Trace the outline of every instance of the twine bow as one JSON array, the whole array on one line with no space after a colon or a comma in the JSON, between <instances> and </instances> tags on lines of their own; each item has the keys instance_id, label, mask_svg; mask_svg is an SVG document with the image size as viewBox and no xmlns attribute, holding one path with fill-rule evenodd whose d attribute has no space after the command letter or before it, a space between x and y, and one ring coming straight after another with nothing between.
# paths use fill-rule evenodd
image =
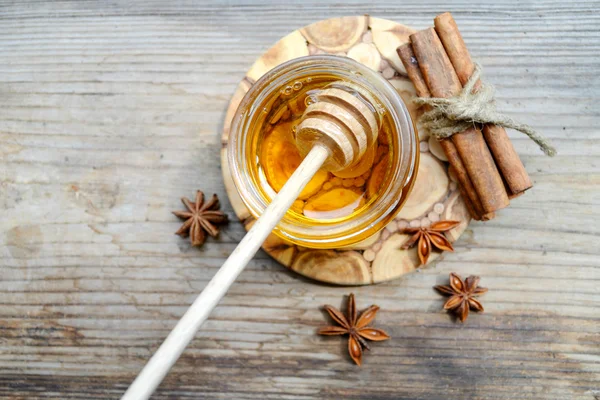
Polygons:
<instances>
[{"instance_id":1,"label":"twine bow","mask_svg":"<svg viewBox=\"0 0 600 400\"><path fill-rule=\"evenodd\" d=\"M538 145L546 155L552 156L556 155L556 150L548 140L528 125L520 123L497 111L494 97L495 91L493 86L482 82L477 92L473 94L473 88L480 78L481 74L481 67L477 62L473 73L458 96L447 98L429 98L419 97L413 100L417 105L428 105L433 108L421 115L420 122L439 140L450 137L456 133L462 132L471 127L476 123L483 124L491 124L514 129L525 134Z\"/></svg>"}]
</instances>

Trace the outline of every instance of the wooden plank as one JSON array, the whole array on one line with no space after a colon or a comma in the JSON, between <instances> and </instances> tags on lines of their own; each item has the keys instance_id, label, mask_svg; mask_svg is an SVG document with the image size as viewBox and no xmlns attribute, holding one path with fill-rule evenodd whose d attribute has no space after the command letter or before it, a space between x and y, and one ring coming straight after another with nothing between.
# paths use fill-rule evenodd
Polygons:
<instances>
[{"instance_id":1,"label":"wooden plank","mask_svg":"<svg viewBox=\"0 0 600 400\"><path fill-rule=\"evenodd\" d=\"M253 260L162 385L154 398L309 399L313 398L426 399L593 399L600 396L600 247L600 144L599 125L600 3L547 0L531 3L512 1L382 1L375 4L350 1L342 5L317 1L280 5L266 1L214 3L148 0L144 2L0 1L0 398L118 398L245 232L236 220L200 250L172 234L180 223L169 212L180 207L179 198L200 189L221 195L225 211L234 216L226 199L219 166L220 135L226 106L238 83L255 59L278 39L293 30L323 18L367 13L418 28L430 26L437 10L452 10L473 56L484 64L486 78L497 86L499 108L535 126L554 141L560 154L552 159L544 157L534 144L509 132L536 186L490 222L471 224L451 253L426 269L375 287L345 288L317 285L286 270L261 253ZM337 305L352 290L361 309L375 302L382 307L375 324L387 330L394 339L374 345L360 369L350 363L342 340L314 335L325 319L318 307L326 303ZM466 325L455 324L441 309L443 299L430 288L445 281L450 271L479 274L490 292L481 298L487 312L470 316Z\"/></svg>"}]
</instances>

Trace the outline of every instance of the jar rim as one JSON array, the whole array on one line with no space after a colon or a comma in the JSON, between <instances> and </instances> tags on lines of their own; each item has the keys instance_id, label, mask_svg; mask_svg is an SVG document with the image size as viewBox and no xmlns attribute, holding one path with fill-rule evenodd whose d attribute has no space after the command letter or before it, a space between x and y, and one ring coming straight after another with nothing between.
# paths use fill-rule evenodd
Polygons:
<instances>
[{"instance_id":1,"label":"jar rim","mask_svg":"<svg viewBox=\"0 0 600 400\"><path fill-rule=\"evenodd\" d=\"M279 65L265 74L251 87L242 100L233 118L228 145L228 162L237 191L251 214L255 217L259 217L268 205L247 172L249 169L246 143L250 133L249 125L256 113L262 112L261 102L283 85L300 78L303 74L332 73L358 81L368 87L389 112L397 133L399 162L395 164L391 172L390 183L385 190L371 205L351 219L341 221L327 220L317 225L304 225L285 216L273 232L285 239L301 246L313 248L336 248L350 245L364 239L365 233L372 229L374 233L386 225L400 209L407 196L402 195L407 183L412 186L417 169L418 153L418 144L417 135L409 113L403 101L395 89L383 76L350 58L331 55L314 55L294 59Z\"/></svg>"}]
</instances>

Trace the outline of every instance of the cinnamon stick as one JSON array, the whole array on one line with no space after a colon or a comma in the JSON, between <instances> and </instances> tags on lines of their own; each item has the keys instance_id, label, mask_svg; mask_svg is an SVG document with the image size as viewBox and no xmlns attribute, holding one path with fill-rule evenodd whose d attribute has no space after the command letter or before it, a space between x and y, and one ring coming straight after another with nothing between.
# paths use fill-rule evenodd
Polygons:
<instances>
[{"instance_id":1,"label":"cinnamon stick","mask_svg":"<svg viewBox=\"0 0 600 400\"><path fill-rule=\"evenodd\" d=\"M461 194L463 200L468 211L473 218L475 218L476 212L473 206L473 204L466 193L462 185L459 184L458 187ZM450 164L448 168L448 172L451 176L453 173L456 177L456 172L452 164Z\"/></svg>"},{"instance_id":2,"label":"cinnamon stick","mask_svg":"<svg viewBox=\"0 0 600 400\"><path fill-rule=\"evenodd\" d=\"M503 182L509 198L509 200L512 200L518 197L519 197L525 193L525 191L524 191L517 193L512 193L506 181L503 176Z\"/></svg>"},{"instance_id":3,"label":"cinnamon stick","mask_svg":"<svg viewBox=\"0 0 600 400\"><path fill-rule=\"evenodd\" d=\"M454 134L451 139L457 150L479 197L484 213L490 213L508 206L509 200L500 175L480 130L474 127L463 132ZM457 95L462 89L461 83L449 59L441 42L433 28L429 28L411 35L410 38L415 56L431 94L436 97L451 97Z\"/></svg>"},{"instance_id":4,"label":"cinnamon stick","mask_svg":"<svg viewBox=\"0 0 600 400\"><path fill-rule=\"evenodd\" d=\"M412 83L415 88L417 96L422 97L430 97L431 95L423 76L416 58L410 43L405 43L396 49L397 53L403 64Z\"/></svg>"},{"instance_id":5,"label":"cinnamon stick","mask_svg":"<svg viewBox=\"0 0 600 400\"><path fill-rule=\"evenodd\" d=\"M510 195L517 195L532 187L532 183L504 128L499 126L487 124L483 129L484 138L507 185ZM447 12L437 16L434 20L435 29L462 85L466 84L474 71L475 67L461 34L451 14ZM475 84L474 91L478 90L481 85L480 80Z\"/></svg>"},{"instance_id":6,"label":"cinnamon stick","mask_svg":"<svg viewBox=\"0 0 600 400\"><path fill-rule=\"evenodd\" d=\"M495 216L494 212L485 212L480 199L476 192L474 187L470 179L467 171L463 164L456 147L450 139L445 139L440 142L441 146L454 170L456 176L460 186L464 192L463 197L467 197L471 203L474 211L473 218L477 220L481 220L486 221L494 218Z\"/></svg>"},{"instance_id":7,"label":"cinnamon stick","mask_svg":"<svg viewBox=\"0 0 600 400\"><path fill-rule=\"evenodd\" d=\"M495 213L490 213L483 215L478 215L469 197L466 192L464 187L459 182L458 188L461 194L461 196L470 215L475 219L479 221L487 221L491 219L495 218ZM454 167L451 163L448 169L449 174L452 175L458 176Z\"/></svg>"},{"instance_id":8,"label":"cinnamon stick","mask_svg":"<svg viewBox=\"0 0 600 400\"><path fill-rule=\"evenodd\" d=\"M453 169L457 179L465 202L473 218L477 220L482 220L484 212L481 203L473 185L453 143L450 139L444 139L440 141L441 146L445 153L450 165ZM417 60L413 52L411 45L408 43L397 48L398 55L406 69L407 73L415 88L416 94L420 97L430 97L431 95L424 79Z\"/></svg>"}]
</instances>

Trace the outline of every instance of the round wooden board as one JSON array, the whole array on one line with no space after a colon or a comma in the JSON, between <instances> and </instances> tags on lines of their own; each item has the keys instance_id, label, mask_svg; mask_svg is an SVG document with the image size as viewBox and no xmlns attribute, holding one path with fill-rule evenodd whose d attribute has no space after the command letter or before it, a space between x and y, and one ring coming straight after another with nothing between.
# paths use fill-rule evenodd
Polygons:
<instances>
[{"instance_id":1,"label":"round wooden board","mask_svg":"<svg viewBox=\"0 0 600 400\"><path fill-rule=\"evenodd\" d=\"M449 175L445 157L438 144L423 129L419 129L421 157L417 178L413 191L395 220L374 236L348 249L340 250L313 250L294 245L273 234L263 243L263 249L283 265L307 277L329 283L344 285L365 285L393 279L415 270L420 264L415 248L405 250L399 249L409 236L399 232L409 226L417 227L439 220L458 220L462 223L446 235L454 242L467 227L470 217L457 188L457 182ZM413 105L411 100L416 94L395 51L399 45L408 41L408 36L414 32L412 28L387 20L365 16L354 16L329 19L315 23L291 33L280 40L256 61L238 87L230 103L226 116L222 139L221 162L226 191L236 214L248 230L255 221L240 198L232 179L227 160L227 146L231 120L241 100L252 84L265 73L276 66L291 59L312 54L332 54L348 56L380 72L396 89L402 97L415 121L422 111ZM429 257L429 264L441 255L435 252Z\"/></svg>"}]
</instances>

